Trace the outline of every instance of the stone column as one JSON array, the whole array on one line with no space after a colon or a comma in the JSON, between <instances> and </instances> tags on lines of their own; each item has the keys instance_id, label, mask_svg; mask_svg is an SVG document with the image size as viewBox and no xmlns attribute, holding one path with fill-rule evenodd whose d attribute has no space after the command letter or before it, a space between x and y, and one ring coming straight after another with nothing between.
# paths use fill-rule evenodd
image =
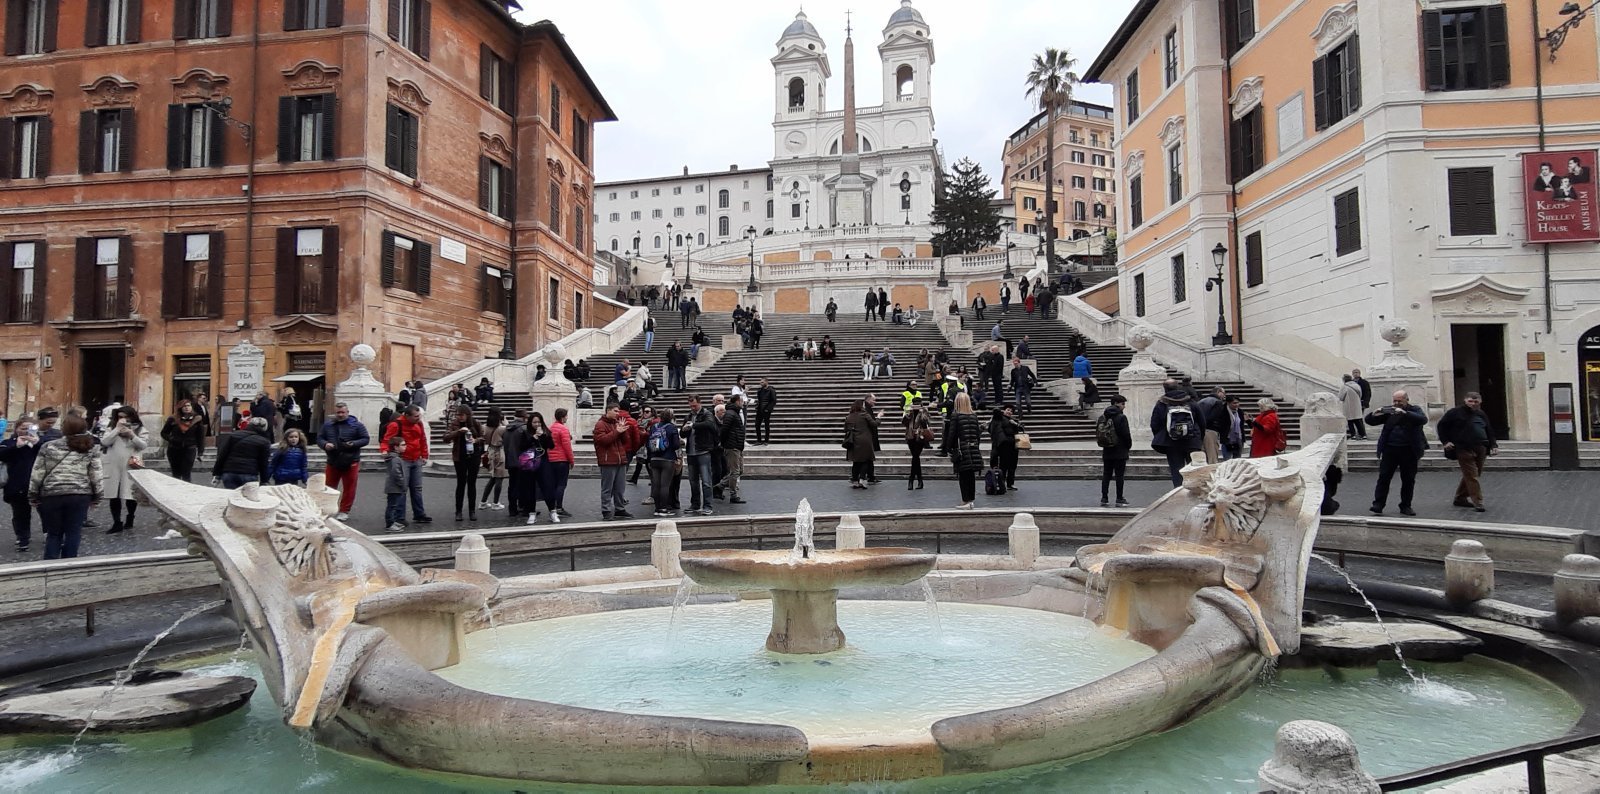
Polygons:
<instances>
[{"instance_id":1,"label":"stone column","mask_svg":"<svg viewBox=\"0 0 1600 794\"><path fill-rule=\"evenodd\" d=\"M491 554L481 534L470 533L462 536L460 544L455 552L455 569L459 571L469 571L486 574L490 574L490 562Z\"/></svg>"},{"instance_id":2,"label":"stone column","mask_svg":"<svg viewBox=\"0 0 1600 794\"><path fill-rule=\"evenodd\" d=\"M1017 513L1008 530L1009 554L1025 567L1031 568L1040 555L1040 531L1031 513Z\"/></svg>"},{"instance_id":3,"label":"stone column","mask_svg":"<svg viewBox=\"0 0 1600 794\"><path fill-rule=\"evenodd\" d=\"M1300 447L1305 447L1324 435L1333 434L1344 436L1347 426L1342 411L1342 402L1338 396L1330 392L1315 392L1307 397L1304 412L1299 422ZM1349 472L1347 447L1342 444L1334 461L1345 472Z\"/></svg>"},{"instance_id":4,"label":"stone column","mask_svg":"<svg viewBox=\"0 0 1600 794\"><path fill-rule=\"evenodd\" d=\"M376 359L375 349L363 343L354 346L348 356L355 365L348 378L334 386L333 395L336 402L347 403L351 414L368 427L369 431L375 435L380 431L378 424L379 416L384 407L395 407L394 399L385 386L374 377L368 366Z\"/></svg>"},{"instance_id":5,"label":"stone column","mask_svg":"<svg viewBox=\"0 0 1600 794\"><path fill-rule=\"evenodd\" d=\"M1588 617L1600 617L1600 558L1582 554L1570 554L1565 556L1554 577L1555 609L1558 622L1565 623Z\"/></svg>"},{"instance_id":6,"label":"stone column","mask_svg":"<svg viewBox=\"0 0 1600 794\"><path fill-rule=\"evenodd\" d=\"M1494 582L1494 565L1481 542L1460 538L1453 542L1450 552L1445 559L1445 591L1447 599L1453 604L1462 605L1489 598L1493 594Z\"/></svg>"},{"instance_id":7,"label":"stone column","mask_svg":"<svg viewBox=\"0 0 1600 794\"><path fill-rule=\"evenodd\" d=\"M565 408L569 414L568 423L569 430L573 428L576 416L578 388L562 374L563 362L567 357L565 347L558 342L547 345L541 352L546 368L546 374L544 378L533 383L530 389L532 409L543 416L547 425L554 421L555 410Z\"/></svg>"},{"instance_id":8,"label":"stone column","mask_svg":"<svg viewBox=\"0 0 1600 794\"><path fill-rule=\"evenodd\" d=\"M1299 720L1283 724L1277 733L1273 757L1259 769L1258 778L1265 789L1280 794L1319 794L1323 792L1341 792L1345 794L1378 794L1381 790L1374 778L1361 768L1355 744L1346 732L1331 724L1308 720Z\"/></svg>"},{"instance_id":9,"label":"stone column","mask_svg":"<svg viewBox=\"0 0 1600 794\"><path fill-rule=\"evenodd\" d=\"M840 550L865 548L865 531L858 514L852 513L846 513L841 516L835 535L835 549Z\"/></svg>"},{"instance_id":10,"label":"stone column","mask_svg":"<svg viewBox=\"0 0 1600 794\"><path fill-rule=\"evenodd\" d=\"M651 563L658 571L660 578L667 579L678 578L683 575L680 564L681 546L681 536L674 521L664 520L657 523L651 538Z\"/></svg>"},{"instance_id":11,"label":"stone column","mask_svg":"<svg viewBox=\"0 0 1600 794\"><path fill-rule=\"evenodd\" d=\"M1422 407L1430 418L1425 431L1430 440L1437 441L1435 426L1444 410L1440 392L1428 367L1412 358L1407 349L1400 346L1411 334L1407 321L1391 318L1380 325L1380 334L1391 346L1380 361L1367 369L1364 374L1372 389L1372 406L1381 406L1389 404L1393 392L1405 390L1412 404Z\"/></svg>"},{"instance_id":12,"label":"stone column","mask_svg":"<svg viewBox=\"0 0 1600 794\"><path fill-rule=\"evenodd\" d=\"M1142 324L1133 327L1126 334L1126 344L1135 351L1130 365L1118 373L1117 389L1128 401L1125 411L1129 421L1130 431L1135 449L1148 448L1153 439L1149 424L1156 403L1164 393L1163 384L1168 376L1166 369L1155 362L1148 349L1155 339L1153 327Z\"/></svg>"}]
</instances>

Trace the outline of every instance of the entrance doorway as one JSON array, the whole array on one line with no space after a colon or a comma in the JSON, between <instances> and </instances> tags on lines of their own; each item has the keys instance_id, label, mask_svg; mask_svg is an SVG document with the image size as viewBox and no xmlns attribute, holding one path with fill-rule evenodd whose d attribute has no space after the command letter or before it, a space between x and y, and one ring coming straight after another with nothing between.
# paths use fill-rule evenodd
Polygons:
<instances>
[{"instance_id":1,"label":"entrance doorway","mask_svg":"<svg viewBox=\"0 0 1600 794\"><path fill-rule=\"evenodd\" d=\"M1467 392L1479 392L1483 398L1482 409L1487 416L1496 438L1502 440L1509 439L1509 423L1505 337L1506 327L1501 324L1452 324L1451 329L1455 399L1458 404Z\"/></svg>"},{"instance_id":2,"label":"entrance doorway","mask_svg":"<svg viewBox=\"0 0 1600 794\"><path fill-rule=\"evenodd\" d=\"M126 395L125 379L127 352L126 347L107 347L103 348L79 348L80 376L78 399L89 411L89 415L93 416L114 399Z\"/></svg>"},{"instance_id":3,"label":"entrance doorway","mask_svg":"<svg viewBox=\"0 0 1600 794\"><path fill-rule=\"evenodd\" d=\"M1600 325L1590 329L1580 337L1578 348L1578 369L1580 381L1579 389L1583 407L1583 427L1579 437L1587 441L1600 441Z\"/></svg>"},{"instance_id":4,"label":"entrance doorway","mask_svg":"<svg viewBox=\"0 0 1600 794\"><path fill-rule=\"evenodd\" d=\"M34 359L0 361L0 393L0 412L10 419L14 420L35 410L38 397L38 370Z\"/></svg>"}]
</instances>

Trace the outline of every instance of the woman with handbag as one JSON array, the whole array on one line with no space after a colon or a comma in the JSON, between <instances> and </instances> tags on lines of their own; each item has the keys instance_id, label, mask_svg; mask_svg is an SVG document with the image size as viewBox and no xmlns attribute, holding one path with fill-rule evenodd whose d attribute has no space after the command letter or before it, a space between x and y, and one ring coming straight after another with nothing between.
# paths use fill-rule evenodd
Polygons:
<instances>
[{"instance_id":1,"label":"woman with handbag","mask_svg":"<svg viewBox=\"0 0 1600 794\"><path fill-rule=\"evenodd\" d=\"M1005 488L1009 491L1017 490L1014 484L1019 457L1019 439L1026 439L1023 425L1015 418L1013 406L1008 403L995 409L989 427L991 450L990 464L992 468L998 468L1003 472Z\"/></svg>"},{"instance_id":2,"label":"woman with handbag","mask_svg":"<svg viewBox=\"0 0 1600 794\"><path fill-rule=\"evenodd\" d=\"M907 490L922 489L924 485L921 458L923 451L929 447L934 437L930 424L930 417L927 409L919 395L912 403L903 416L902 423L905 429L905 440L911 456L911 465L908 481Z\"/></svg>"},{"instance_id":3,"label":"woman with handbag","mask_svg":"<svg viewBox=\"0 0 1600 794\"><path fill-rule=\"evenodd\" d=\"M1251 418L1250 457L1255 458L1272 456L1285 451L1287 447L1287 439L1274 403L1269 397L1258 400L1258 414Z\"/></svg>"},{"instance_id":4,"label":"woman with handbag","mask_svg":"<svg viewBox=\"0 0 1600 794\"><path fill-rule=\"evenodd\" d=\"M952 412L944 427L944 433L940 454L950 458L959 482L962 501L955 509L962 510L973 510L976 491L976 478L984 463L980 445L983 428L974 413L970 395L962 393L955 397Z\"/></svg>"},{"instance_id":5,"label":"woman with handbag","mask_svg":"<svg viewBox=\"0 0 1600 794\"><path fill-rule=\"evenodd\" d=\"M491 406L485 424L483 468L488 471L489 480L483 491L479 509L492 510L504 509L498 501L508 474L504 444L505 429L503 415L500 408Z\"/></svg>"},{"instance_id":6,"label":"woman with handbag","mask_svg":"<svg viewBox=\"0 0 1600 794\"><path fill-rule=\"evenodd\" d=\"M115 534L133 526L137 504L134 500L133 483L129 474L133 469L142 468L141 454L149 445L149 433L143 425L137 410L132 405L123 405L115 410L110 418L110 424L99 440L103 451L103 468L105 479L104 495L109 499L113 523L107 534ZM126 506L126 521L122 516Z\"/></svg>"},{"instance_id":7,"label":"woman with handbag","mask_svg":"<svg viewBox=\"0 0 1600 794\"><path fill-rule=\"evenodd\" d=\"M539 513L537 505L543 475L540 470L546 462L549 451L553 444L551 433L541 413L530 411L524 431L526 435L526 443L518 457L517 465L523 473L522 482L523 488L517 499L526 511L528 525L536 524Z\"/></svg>"},{"instance_id":8,"label":"woman with handbag","mask_svg":"<svg viewBox=\"0 0 1600 794\"><path fill-rule=\"evenodd\" d=\"M848 459L851 463L851 488L868 489L875 456L875 438L881 413L874 415L869 410L865 399L854 401L845 421L843 445Z\"/></svg>"},{"instance_id":9,"label":"woman with handbag","mask_svg":"<svg viewBox=\"0 0 1600 794\"><path fill-rule=\"evenodd\" d=\"M45 560L77 557L83 527L91 507L97 505L103 499L105 477L96 439L88 433L88 423L80 416L70 414L61 421L62 437L42 445L29 479L27 490L28 501L39 513L41 527L46 536Z\"/></svg>"},{"instance_id":10,"label":"woman with handbag","mask_svg":"<svg viewBox=\"0 0 1600 794\"><path fill-rule=\"evenodd\" d=\"M185 399L178 402L175 413L167 419L160 432L160 437L166 444L166 454L172 477L186 482L191 481L192 471L199 452L203 449L205 433L204 421L196 411L190 400Z\"/></svg>"},{"instance_id":11,"label":"woman with handbag","mask_svg":"<svg viewBox=\"0 0 1600 794\"><path fill-rule=\"evenodd\" d=\"M482 424L474 418L471 406L463 403L456 406L447 430L441 440L451 445L451 457L455 478L455 521L462 521L464 503L471 520L476 521L477 491L476 480L480 470L485 434Z\"/></svg>"}]
</instances>

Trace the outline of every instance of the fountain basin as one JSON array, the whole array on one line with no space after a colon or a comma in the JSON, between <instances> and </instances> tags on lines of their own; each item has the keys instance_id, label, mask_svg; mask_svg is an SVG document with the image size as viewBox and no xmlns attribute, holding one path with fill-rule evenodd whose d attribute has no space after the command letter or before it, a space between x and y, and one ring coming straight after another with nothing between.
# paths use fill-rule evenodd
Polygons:
<instances>
[{"instance_id":1,"label":"fountain basin","mask_svg":"<svg viewBox=\"0 0 1600 794\"><path fill-rule=\"evenodd\" d=\"M790 551L717 550L686 552L679 557L683 573L702 586L740 590L778 590L800 592L825 592L853 586L890 586L906 584L921 578L932 570L937 557L914 548L875 547L832 551L814 551L810 558L802 558Z\"/></svg>"}]
</instances>

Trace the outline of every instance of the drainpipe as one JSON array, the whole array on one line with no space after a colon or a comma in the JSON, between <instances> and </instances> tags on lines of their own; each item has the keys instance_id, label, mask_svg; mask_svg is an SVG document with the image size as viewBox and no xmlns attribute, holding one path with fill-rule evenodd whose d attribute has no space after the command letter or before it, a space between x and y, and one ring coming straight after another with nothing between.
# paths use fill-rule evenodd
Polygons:
<instances>
[{"instance_id":1,"label":"drainpipe","mask_svg":"<svg viewBox=\"0 0 1600 794\"><path fill-rule=\"evenodd\" d=\"M1540 33L1541 29L1538 1L1530 3L1535 40L1533 54L1536 94L1536 107L1539 151L1544 152L1547 146L1547 136L1543 84L1543 59L1540 45L1545 43ZM1547 335L1553 332L1553 305L1551 271L1551 243L1543 243L1542 248L1542 267L1545 331Z\"/></svg>"},{"instance_id":2,"label":"drainpipe","mask_svg":"<svg viewBox=\"0 0 1600 794\"><path fill-rule=\"evenodd\" d=\"M1229 264L1231 271L1231 301L1235 314L1233 335L1235 344L1243 344L1245 340L1242 306L1242 290L1240 281L1238 219L1239 190L1232 169L1231 156L1226 166L1230 191L1229 210ZM1225 121L1232 118L1231 98L1232 84L1231 56L1227 51L1227 44L1224 38L1223 51L1224 79L1223 84L1223 109ZM1225 124L1223 150L1231 153L1230 143L1231 127Z\"/></svg>"},{"instance_id":3,"label":"drainpipe","mask_svg":"<svg viewBox=\"0 0 1600 794\"><path fill-rule=\"evenodd\" d=\"M245 187L246 208L245 221L244 305L241 329L251 328L252 290L252 275L255 217L255 193L254 186L256 162L256 142L259 136L257 113L259 99L261 3L254 3L251 39L252 61L250 88L249 135L247 141L247 171Z\"/></svg>"}]
</instances>

